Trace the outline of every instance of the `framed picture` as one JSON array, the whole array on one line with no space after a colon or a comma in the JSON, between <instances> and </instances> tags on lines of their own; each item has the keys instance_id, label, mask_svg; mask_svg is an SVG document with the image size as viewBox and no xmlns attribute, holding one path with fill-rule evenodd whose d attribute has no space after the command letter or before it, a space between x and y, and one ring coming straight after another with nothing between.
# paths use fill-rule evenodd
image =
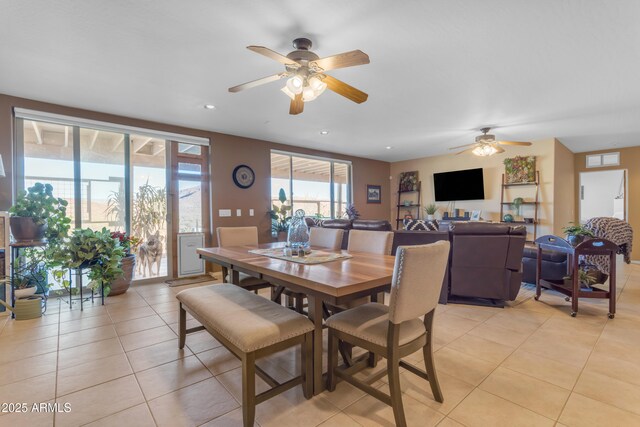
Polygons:
<instances>
[{"instance_id":1,"label":"framed picture","mask_svg":"<svg viewBox=\"0 0 640 427\"><path fill-rule=\"evenodd\" d=\"M473 210L470 219L472 221L478 221L480 220L481 210Z\"/></svg>"},{"instance_id":2,"label":"framed picture","mask_svg":"<svg viewBox=\"0 0 640 427\"><path fill-rule=\"evenodd\" d=\"M381 202L381 186L379 185L367 185L367 203L375 203L380 204Z\"/></svg>"},{"instance_id":3,"label":"framed picture","mask_svg":"<svg viewBox=\"0 0 640 427\"><path fill-rule=\"evenodd\" d=\"M418 171L411 171L409 172L403 172L400 174L399 187L399 191L403 192L406 191L413 191L417 190L418 182Z\"/></svg>"},{"instance_id":4,"label":"framed picture","mask_svg":"<svg viewBox=\"0 0 640 427\"><path fill-rule=\"evenodd\" d=\"M535 156L517 156L513 158L508 158L504 160L505 170L505 184L520 183L531 183L535 182L536 178L535 170L536 166L536 160Z\"/></svg>"}]
</instances>

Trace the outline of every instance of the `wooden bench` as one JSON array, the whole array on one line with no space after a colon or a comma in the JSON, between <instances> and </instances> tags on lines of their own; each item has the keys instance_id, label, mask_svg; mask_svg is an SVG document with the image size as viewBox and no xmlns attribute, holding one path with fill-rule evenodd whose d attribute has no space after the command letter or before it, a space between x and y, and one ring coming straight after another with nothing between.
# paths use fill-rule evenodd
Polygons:
<instances>
[{"instance_id":1,"label":"wooden bench","mask_svg":"<svg viewBox=\"0 0 640 427\"><path fill-rule=\"evenodd\" d=\"M312 348L314 324L302 315L246 290L232 284L218 284L179 291L176 298L180 301L179 336L179 349L185 346L186 334L203 330L207 331L237 357L242 361L242 405L244 426L253 426L255 417L255 405L302 383L305 398L310 399L313 393L312 372ZM256 360L296 345L301 345L301 375L281 384L256 365ZM256 374L272 387L261 394L255 395L255 378ZM202 326L186 329L186 312L190 313Z\"/></svg>"}]
</instances>

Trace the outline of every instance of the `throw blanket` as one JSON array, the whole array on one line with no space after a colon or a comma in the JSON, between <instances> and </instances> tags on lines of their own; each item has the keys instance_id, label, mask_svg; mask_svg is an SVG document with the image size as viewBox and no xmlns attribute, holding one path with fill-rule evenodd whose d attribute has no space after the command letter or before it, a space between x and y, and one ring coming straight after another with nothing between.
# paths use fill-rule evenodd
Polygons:
<instances>
[{"instance_id":1,"label":"throw blanket","mask_svg":"<svg viewBox=\"0 0 640 427\"><path fill-rule=\"evenodd\" d=\"M623 254L625 263L629 264L631 261L631 257L633 233L631 226L626 222L617 218L605 217L595 217L586 222L585 227L591 231L596 237L611 241L619 247L618 254ZM599 270L605 274L609 275L609 258L605 256L586 256L586 262L593 265Z\"/></svg>"}]
</instances>

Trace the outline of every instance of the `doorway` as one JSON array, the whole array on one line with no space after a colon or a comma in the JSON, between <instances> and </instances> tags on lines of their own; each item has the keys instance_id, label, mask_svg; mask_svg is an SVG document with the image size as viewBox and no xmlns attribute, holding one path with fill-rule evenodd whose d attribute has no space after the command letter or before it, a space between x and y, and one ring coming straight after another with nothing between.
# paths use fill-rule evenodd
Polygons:
<instances>
[{"instance_id":1,"label":"doorway","mask_svg":"<svg viewBox=\"0 0 640 427\"><path fill-rule=\"evenodd\" d=\"M593 171L580 173L579 202L580 223L584 223L588 220L595 217L614 217L626 221L627 217L627 170L620 170Z\"/></svg>"}]
</instances>

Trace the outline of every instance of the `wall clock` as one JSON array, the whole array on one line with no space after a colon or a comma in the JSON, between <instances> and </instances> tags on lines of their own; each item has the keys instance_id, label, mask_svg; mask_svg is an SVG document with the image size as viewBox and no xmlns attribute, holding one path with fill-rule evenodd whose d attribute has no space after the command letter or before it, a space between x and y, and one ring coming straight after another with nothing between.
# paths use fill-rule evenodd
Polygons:
<instances>
[{"instance_id":1,"label":"wall clock","mask_svg":"<svg viewBox=\"0 0 640 427\"><path fill-rule=\"evenodd\" d=\"M244 189L248 188L252 186L255 180L255 174L253 170L249 166L245 165L238 165L233 171L232 175L235 185L239 187Z\"/></svg>"}]
</instances>

